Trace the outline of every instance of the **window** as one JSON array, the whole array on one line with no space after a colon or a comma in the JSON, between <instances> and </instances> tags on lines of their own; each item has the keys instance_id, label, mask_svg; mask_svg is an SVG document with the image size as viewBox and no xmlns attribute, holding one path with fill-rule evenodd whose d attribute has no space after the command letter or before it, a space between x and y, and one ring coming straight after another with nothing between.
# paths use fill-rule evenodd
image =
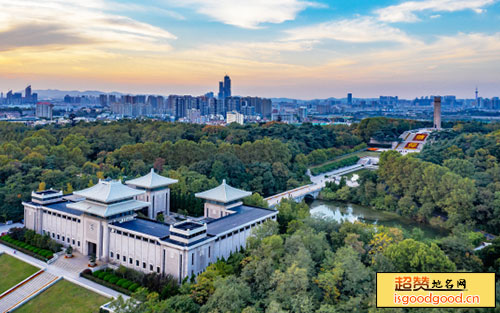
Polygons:
<instances>
[{"instance_id":1,"label":"window","mask_svg":"<svg viewBox=\"0 0 500 313\"><path fill-rule=\"evenodd\" d=\"M80 241L78 241L78 247L80 247Z\"/></svg>"},{"instance_id":2,"label":"window","mask_svg":"<svg viewBox=\"0 0 500 313\"><path fill-rule=\"evenodd\" d=\"M68 236L67 241L69 244L70 242L70 238Z\"/></svg>"},{"instance_id":3,"label":"window","mask_svg":"<svg viewBox=\"0 0 500 313\"><path fill-rule=\"evenodd\" d=\"M146 264L147 263L143 262L143 268L146 269Z\"/></svg>"},{"instance_id":4,"label":"window","mask_svg":"<svg viewBox=\"0 0 500 313\"><path fill-rule=\"evenodd\" d=\"M150 264L150 271L153 271L153 266L154 265Z\"/></svg>"},{"instance_id":5,"label":"window","mask_svg":"<svg viewBox=\"0 0 500 313\"><path fill-rule=\"evenodd\" d=\"M136 266L139 267L139 260L136 260Z\"/></svg>"},{"instance_id":6,"label":"window","mask_svg":"<svg viewBox=\"0 0 500 313\"><path fill-rule=\"evenodd\" d=\"M65 237L63 235L62 237L62 241L64 242L65 241Z\"/></svg>"},{"instance_id":7,"label":"window","mask_svg":"<svg viewBox=\"0 0 500 313\"><path fill-rule=\"evenodd\" d=\"M208 258L212 257L211 256L211 248L209 245L208 250Z\"/></svg>"},{"instance_id":8,"label":"window","mask_svg":"<svg viewBox=\"0 0 500 313\"><path fill-rule=\"evenodd\" d=\"M157 269L157 273L160 273L160 267L158 265Z\"/></svg>"},{"instance_id":9,"label":"window","mask_svg":"<svg viewBox=\"0 0 500 313\"><path fill-rule=\"evenodd\" d=\"M132 264L133 264L133 259L131 258L129 258L129 263Z\"/></svg>"},{"instance_id":10,"label":"window","mask_svg":"<svg viewBox=\"0 0 500 313\"><path fill-rule=\"evenodd\" d=\"M110 252L110 256L112 259L114 255L113 252Z\"/></svg>"},{"instance_id":11,"label":"window","mask_svg":"<svg viewBox=\"0 0 500 313\"><path fill-rule=\"evenodd\" d=\"M122 232L118 230L117 229L117 234L120 235L122 234Z\"/></svg>"},{"instance_id":12,"label":"window","mask_svg":"<svg viewBox=\"0 0 500 313\"><path fill-rule=\"evenodd\" d=\"M57 240L61 239L60 238L60 235L58 233L57 235Z\"/></svg>"},{"instance_id":13,"label":"window","mask_svg":"<svg viewBox=\"0 0 500 313\"><path fill-rule=\"evenodd\" d=\"M126 256L123 256L123 262L126 262Z\"/></svg>"},{"instance_id":14,"label":"window","mask_svg":"<svg viewBox=\"0 0 500 313\"><path fill-rule=\"evenodd\" d=\"M120 254L117 253L116 256L117 260L120 260Z\"/></svg>"},{"instance_id":15,"label":"window","mask_svg":"<svg viewBox=\"0 0 500 313\"><path fill-rule=\"evenodd\" d=\"M75 241L76 240L72 239L72 244L75 245Z\"/></svg>"},{"instance_id":16,"label":"window","mask_svg":"<svg viewBox=\"0 0 500 313\"><path fill-rule=\"evenodd\" d=\"M148 242L148 238L145 238L144 236L143 241Z\"/></svg>"},{"instance_id":17,"label":"window","mask_svg":"<svg viewBox=\"0 0 500 313\"><path fill-rule=\"evenodd\" d=\"M194 265L194 253L192 253L192 265Z\"/></svg>"}]
</instances>

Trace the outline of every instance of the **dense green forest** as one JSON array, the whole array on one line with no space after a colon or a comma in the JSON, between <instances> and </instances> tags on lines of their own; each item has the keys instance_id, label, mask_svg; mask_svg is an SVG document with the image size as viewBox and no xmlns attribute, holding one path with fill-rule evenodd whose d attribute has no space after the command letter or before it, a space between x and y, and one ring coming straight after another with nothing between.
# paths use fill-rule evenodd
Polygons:
<instances>
[{"instance_id":1,"label":"dense green forest","mask_svg":"<svg viewBox=\"0 0 500 313\"><path fill-rule=\"evenodd\" d=\"M66 126L54 125L34 128L15 123L0 123L0 220L22 219L21 201L30 199L31 191L36 190L42 181L47 188L63 189L66 193L85 188L96 183L99 178L118 178L127 179L146 174L152 166L161 174L179 179L179 183L172 186L172 209L198 215L202 212L201 202L193 197L194 193L214 187L225 178L233 186L268 196L307 183L309 179L305 174L308 165L321 163L340 155L346 150L363 148L363 140L353 131L356 127L338 126L315 126L309 123L298 126L276 123L258 124L241 126L236 124L226 127L147 121L122 121L109 123L81 123Z\"/></svg>"},{"instance_id":2,"label":"dense green forest","mask_svg":"<svg viewBox=\"0 0 500 313\"><path fill-rule=\"evenodd\" d=\"M407 234L403 233L400 229L361 223L338 222L309 215L309 208L306 204L285 200L278 205L278 222L268 221L249 238L245 250L231 255L227 260L221 260L211 265L196 278L187 279L174 291L169 287L170 298L161 301L158 294L140 291L134 296L142 302L130 307L130 301L121 300L116 303L117 313L155 313L208 312L255 313L308 312L327 313L360 312L460 312L494 312L494 309L375 309L375 272L380 271L415 272L484 271L500 271L500 240L495 240L488 249L474 255L473 247L481 241L481 236L461 226L454 229L449 236L436 240L425 239L418 228ZM497 283L497 294L500 289Z\"/></svg>"},{"instance_id":3,"label":"dense green forest","mask_svg":"<svg viewBox=\"0 0 500 313\"><path fill-rule=\"evenodd\" d=\"M375 272L381 271L421 272L444 271L500 272L500 239L491 240L491 245L479 251L473 249L485 238L477 229L497 234L500 221L500 124L456 123L451 129L434 134L421 154L402 156L393 152L382 153L378 171L361 173L359 188L330 184L320 195L324 198L358 203L382 210L393 211L421 222L444 227L450 232L444 237L430 240L417 227L410 232L396 228L360 223L339 222L310 216L308 204L284 201L278 205L278 222L268 222L252 234L245 249L211 265L199 276L186 279L180 286L166 286L159 295L141 290L134 296L142 303L117 302L117 313L239 312L251 313L306 312L494 312L494 309L375 309ZM0 220L21 218L22 214L20 202L29 198L31 192L43 182L47 188L61 188L67 193L96 183L99 178L130 178L145 174L153 167L163 174L180 180L172 188L172 204L176 209L199 215L199 204L192 194L216 185L225 177L231 185L255 192L247 201L257 205L266 196L307 183L306 169L312 165L321 164L342 154L364 147L372 137L394 137L405 130L428 125L423 122L375 118L350 126L289 125L276 123L221 127L147 121L127 121L33 128L15 124L0 123Z\"/></svg>"},{"instance_id":4,"label":"dense green forest","mask_svg":"<svg viewBox=\"0 0 500 313\"><path fill-rule=\"evenodd\" d=\"M500 124L457 123L454 128L431 135L431 143L426 145L421 153L402 156L392 150L381 155L378 172L362 172L360 179L361 187L353 188L331 184L322 194L323 199L338 200L363 204L382 210L393 211L416 220L450 229L460 223L472 229L481 230L498 235L500 228L500 167L498 163L500 156Z\"/></svg>"}]
</instances>

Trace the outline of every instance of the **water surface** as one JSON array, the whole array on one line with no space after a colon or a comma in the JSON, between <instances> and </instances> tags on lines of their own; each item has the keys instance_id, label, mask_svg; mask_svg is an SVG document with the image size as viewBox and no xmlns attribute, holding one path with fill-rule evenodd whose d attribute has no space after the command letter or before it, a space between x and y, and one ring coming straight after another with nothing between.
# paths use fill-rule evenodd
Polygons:
<instances>
[{"instance_id":1,"label":"water surface","mask_svg":"<svg viewBox=\"0 0 500 313\"><path fill-rule=\"evenodd\" d=\"M404 230L409 231L416 227L421 229L427 238L435 238L442 237L447 235L447 231L439 228L436 228L426 224L422 224L408 218L403 217L393 212L382 211L376 210L372 208L354 204L347 204L342 202L315 200L310 204L311 210L311 215L317 215L332 218L338 222L345 221L351 221L349 222L360 221L366 223L382 225L392 227L398 227Z\"/></svg>"}]
</instances>

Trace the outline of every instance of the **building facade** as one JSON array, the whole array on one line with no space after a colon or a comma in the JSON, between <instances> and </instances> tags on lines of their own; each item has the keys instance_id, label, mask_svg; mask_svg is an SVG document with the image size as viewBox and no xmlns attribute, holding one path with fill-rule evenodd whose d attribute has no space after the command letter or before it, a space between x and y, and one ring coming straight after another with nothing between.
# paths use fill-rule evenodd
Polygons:
<instances>
[{"instance_id":1,"label":"building facade","mask_svg":"<svg viewBox=\"0 0 500 313\"><path fill-rule=\"evenodd\" d=\"M199 198L206 200L204 217L181 220L170 224L138 217L139 211L151 218L160 213L170 215L169 192L168 186L177 181L151 172L145 176L128 181L124 185L119 181L101 180L95 186L64 196L61 191L51 190L33 192L31 201L23 202L26 227L47 235L66 246L72 246L75 250L87 255L95 254L98 260L128 267L148 273L170 274L181 280L188 276L202 272L208 265L220 258L226 258L244 246L253 229L268 220L276 220L278 211L244 205L241 199L252 194L227 185L225 181L219 186L210 190L196 194Z\"/></svg>"}]
</instances>

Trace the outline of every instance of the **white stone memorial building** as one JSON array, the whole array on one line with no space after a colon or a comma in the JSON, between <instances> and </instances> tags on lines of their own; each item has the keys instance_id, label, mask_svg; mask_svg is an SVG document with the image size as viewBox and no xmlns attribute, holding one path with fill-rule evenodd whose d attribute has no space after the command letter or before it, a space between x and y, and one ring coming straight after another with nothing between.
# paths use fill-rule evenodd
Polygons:
<instances>
[{"instance_id":1,"label":"white stone memorial building","mask_svg":"<svg viewBox=\"0 0 500 313\"><path fill-rule=\"evenodd\" d=\"M217 187L194 195L205 200L204 217L182 220L171 224L158 222L153 219L159 214L170 215L170 185L178 181L161 176L152 170L146 176L123 182L114 180L100 180L95 186L75 192L71 195L63 195L62 191L50 190L33 192L31 201L23 202L25 226L41 234L47 234L53 239L86 255L95 254L98 260L128 267L148 273L153 272L172 275L180 280L187 276L200 273L211 263L222 257L226 258L244 246L253 229L267 220L276 220L278 211L244 205L241 199L252 194L229 186L225 181ZM149 219L138 217L138 211L143 212Z\"/></svg>"}]
</instances>

